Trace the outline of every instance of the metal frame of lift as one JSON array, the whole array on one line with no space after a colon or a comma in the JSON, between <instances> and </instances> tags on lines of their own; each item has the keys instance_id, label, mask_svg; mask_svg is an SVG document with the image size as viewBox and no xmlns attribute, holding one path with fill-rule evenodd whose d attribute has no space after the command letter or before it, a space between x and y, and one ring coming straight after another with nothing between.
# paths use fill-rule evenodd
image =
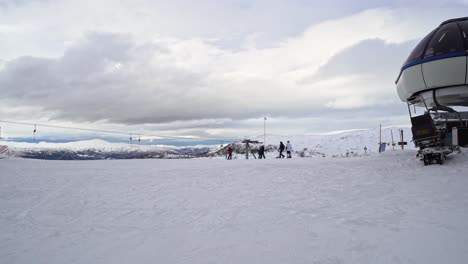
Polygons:
<instances>
[{"instance_id":1,"label":"metal frame of lift","mask_svg":"<svg viewBox=\"0 0 468 264\"><path fill-rule=\"evenodd\" d=\"M429 109L424 98L420 95L410 97L407 101L408 111L411 119L412 125L413 141L419 149L417 155L424 163L425 166L433 163L437 163L441 165L445 162L447 155L455 151L460 152L460 148L458 145L458 129L461 128L467 129L468 125L468 112L458 112L449 107L440 105L434 99L436 106ZM423 106L427 109L424 114L419 116L413 116L410 107L416 107L416 105Z\"/></svg>"}]
</instances>

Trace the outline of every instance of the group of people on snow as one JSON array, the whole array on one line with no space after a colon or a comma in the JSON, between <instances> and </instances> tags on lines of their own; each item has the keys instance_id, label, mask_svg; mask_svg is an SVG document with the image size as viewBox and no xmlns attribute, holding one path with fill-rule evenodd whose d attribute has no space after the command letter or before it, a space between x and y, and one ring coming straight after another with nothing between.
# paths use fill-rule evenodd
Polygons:
<instances>
[{"instance_id":1,"label":"group of people on snow","mask_svg":"<svg viewBox=\"0 0 468 264\"><path fill-rule=\"evenodd\" d=\"M291 154L292 150L292 146L290 142L291 141L287 141L286 147L285 145L284 145L282 141L280 143L279 149L278 147L279 154L278 158L284 158L283 151L286 150L287 156L287 158L292 158Z\"/></svg>"},{"instance_id":2,"label":"group of people on snow","mask_svg":"<svg viewBox=\"0 0 468 264\"><path fill-rule=\"evenodd\" d=\"M285 155L284 157L283 153L286 149L287 158L292 158L291 153L293 150L290 141L287 141L287 143L285 146L281 140L280 143L278 150L279 154L280 155L276 158L285 158ZM264 145L261 145L258 150L258 159L266 159L265 154L265 149ZM227 149L226 157L228 160L232 160L232 157L233 149L231 145L229 145Z\"/></svg>"}]
</instances>

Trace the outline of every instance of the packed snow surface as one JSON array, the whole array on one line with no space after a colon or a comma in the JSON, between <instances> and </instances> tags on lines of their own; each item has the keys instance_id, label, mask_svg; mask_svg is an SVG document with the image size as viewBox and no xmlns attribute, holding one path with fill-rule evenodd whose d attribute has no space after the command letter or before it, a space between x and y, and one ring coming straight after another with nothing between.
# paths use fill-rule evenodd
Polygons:
<instances>
[{"instance_id":1,"label":"packed snow surface","mask_svg":"<svg viewBox=\"0 0 468 264\"><path fill-rule=\"evenodd\" d=\"M183 160L115 160L93 161L52 161L17 159L0 159L0 263L273 263L466 263L468 256L468 154L452 155L445 165L424 166L415 157L415 151L408 150L355 158L329 158L246 160L201 159Z\"/></svg>"}]
</instances>

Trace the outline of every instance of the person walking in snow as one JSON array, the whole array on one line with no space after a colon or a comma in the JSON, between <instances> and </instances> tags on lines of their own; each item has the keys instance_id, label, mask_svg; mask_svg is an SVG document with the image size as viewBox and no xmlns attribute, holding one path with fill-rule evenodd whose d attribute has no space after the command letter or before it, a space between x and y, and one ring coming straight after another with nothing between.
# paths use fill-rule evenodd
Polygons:
<instances>
[{"instance_id":1,"label":"person walking in snow","mask_svg":"<svg viewBox=\"0 0 468 264\"><path fill-rule=\"evenodd\" d=\"M232 156L233 150L231 146L232 145L229 145L227 150L228 158L226 159L231 160L232 160Z\"/></svg>"},{"instance_id":2,"label":"person walking in snow","mask_svg":"<svg viewBox=\"0 0 468 264\"><path fill-rule=\"evenodd\" d=\"M284 158L285 156L284 157L283 152L285 148L285 146L281 140L280 145L278 151L279 151L279 155L278 158Z\"/></svg>"},{"instance_id":3,"label":"person walking in snow","mask_svg":"<svg viewBox=\"0 0 468 264\"><path fill-rule=\"evenodd\" d=\"M262 159L263 156L263 159L266 159L265 154L264 155L265 149L263 144L262 147L261 145L258 151L259 157L259 159Z\"/></svg>"},{"instance_id":4,"label":"person walking in snow","mask_svg":"<svg viewBox=\"0 0 468 264\"><path fill-rule=\"evenodd\" d=\"M292 158L291 153L292 149L292 145L291 145L290 141L287 141L286 149L287 153L287 158Z\"/></svg>"}]
</instances>

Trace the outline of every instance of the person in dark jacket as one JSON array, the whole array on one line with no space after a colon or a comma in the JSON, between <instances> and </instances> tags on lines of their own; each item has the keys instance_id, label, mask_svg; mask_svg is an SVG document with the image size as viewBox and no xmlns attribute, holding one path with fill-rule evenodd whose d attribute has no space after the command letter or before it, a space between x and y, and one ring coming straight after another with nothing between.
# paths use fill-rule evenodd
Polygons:
<instances>
[{"instance_id":1,"label":"person in dark jacket","mask_svg":"<svg viewBox=\"0 0 468 264\"><path fill-rule=\"evenodd\" d=\"M233 148L229 145L227 150L228 158L226 159L231 160L232 160L232 158Z\"/></svg>"},{"instance_id":2,"label":"person in dark jacket","mask_svg":"<svg viewBox=\"0 0 468 264\"><path fill-rule=\"evenodd\" d=\"M282 141L281 143L280 141L280 145L278 151L279 151L279 155L278 158L284 158L285 156L283 154L284 148L285 150L285 146Z\"/></svg>"},{"instance_id":3,"label":"person in dark jacket","mask_svg":"<svg viewBox=\"0 0 468 264\"><path fill-rule=\"evenodd\" d=\"M262 147L261 145L258 151L259 157L259 159L262 159L263 156L263 159L266 159L265 154L264 155L265 149L263 144Z\"/></svg>"}]
</instances>

